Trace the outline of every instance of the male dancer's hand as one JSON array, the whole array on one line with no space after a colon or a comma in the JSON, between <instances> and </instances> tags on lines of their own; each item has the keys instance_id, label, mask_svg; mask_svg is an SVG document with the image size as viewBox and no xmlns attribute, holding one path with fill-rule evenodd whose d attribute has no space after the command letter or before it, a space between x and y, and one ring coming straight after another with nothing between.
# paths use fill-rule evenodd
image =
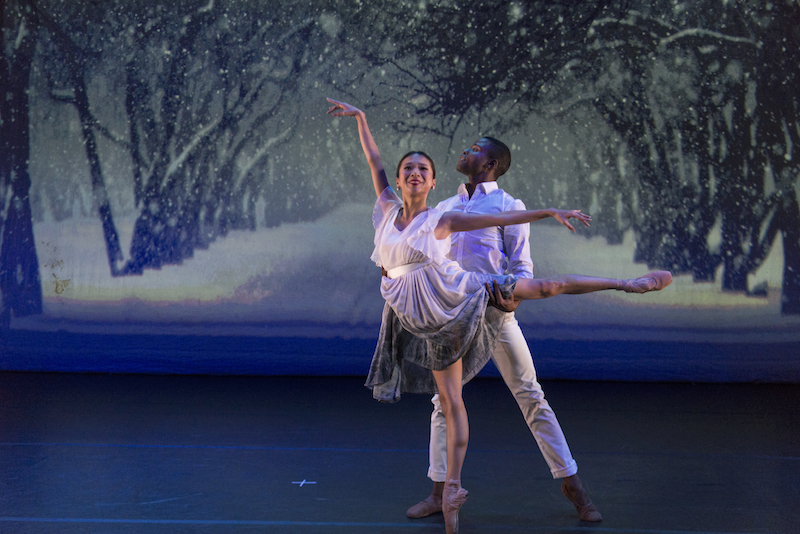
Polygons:
<instances>
[{"instance_id":1,"label":"male dancer's hand","mask_svg":"<svg viewBox=\"0 0 800 534\"><path fill-rule=\"evenodd\" d=\"M509 298L505 298L501 292L498 282L494 279L493 284L493 288L489 286L488 282L484 284L489 295L489 305L497 308L505 312L514 312L519 305L521 301L513 299L513 296Z\"/></svg>"}]
</instances>

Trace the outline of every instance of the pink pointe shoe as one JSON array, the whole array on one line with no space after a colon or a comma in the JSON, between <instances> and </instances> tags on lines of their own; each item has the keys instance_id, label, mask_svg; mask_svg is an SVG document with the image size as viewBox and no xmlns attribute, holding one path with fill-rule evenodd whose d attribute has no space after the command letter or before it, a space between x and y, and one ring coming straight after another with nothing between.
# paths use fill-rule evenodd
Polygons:
<instances>
[{"instance_id":1,"label":"pink pointe shoe","mask_svg":"<svg viewBox=\"0 0 800 534\"><path fill-rule=\"evenodd\" d=\"M621 281L617 289L629 293L645 293L651 291L658 291L669 285L672 281L672 274L668 271L655 271L638 278Z\"/></svg>"},{"instance_id":2,"label":"pink pointe shoe","mask_svg":"<svg viewBox=\"0 0 800 534\"><path fill-rule=\"evenodd\" d=\"M442 510L445 520L446 534L458 534L459 528L459 521L458 516L459 510L466 500L468 496L468 491L461 487L459 480L448 480L444 488L442 498Z\"/></svg>"}]
</instances>

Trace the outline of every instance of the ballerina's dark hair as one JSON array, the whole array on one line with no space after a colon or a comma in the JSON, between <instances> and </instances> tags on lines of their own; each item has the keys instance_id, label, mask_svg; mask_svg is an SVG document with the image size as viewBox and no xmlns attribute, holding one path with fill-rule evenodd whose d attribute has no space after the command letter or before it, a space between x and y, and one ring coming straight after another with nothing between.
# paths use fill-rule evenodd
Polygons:
<instances>
[{"instance_id":1,"label":"ballerina's dark hair","mask_svg":"<svg viewBox=\"0 0 800 534\"><path fill-rule=\"evenodd\" d=\"M411 151L401 157L397 166L396 172L395 176L398 177L401 166L404 160L408 157L414 155L420 155L424 157L429 161L433 174L433 178L436 179L436 173L435 164L433 160L429 155L422 151Z\"/></svg>"}]
</instances>

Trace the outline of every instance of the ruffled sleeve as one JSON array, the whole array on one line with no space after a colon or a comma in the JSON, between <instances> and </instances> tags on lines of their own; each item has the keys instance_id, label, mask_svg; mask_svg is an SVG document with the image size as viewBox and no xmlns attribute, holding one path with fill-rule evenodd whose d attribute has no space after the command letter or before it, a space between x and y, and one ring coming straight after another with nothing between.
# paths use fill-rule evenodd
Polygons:
<instances>
[{"instance_id":1,"label":"ruffled sleeve","mask_svg":"<svg viewBox=\"0 0 800 534\"><path fill-rule=\"evenodd\" d=\"M373 211L372 222L373 220L373 227L377 230L386 219L386 215L394 209L399 209L402 205L400 198L390 186L387 186L383 191L376 201Z\"/></svg>"},{"instance_id":2,"label":"ruffled sleeve","mask_svg":"<svg viewBox=\"0 0 800 534\"><path fill-rule=\"evenodd\" d=\"M426 213L426 219L419 227L408 236L407 241L409 245L437 263L442 263L449 260L446 258L451 246L450 236L443 239L436 239L434 233L437 225L442 216L445 212L431 207Z\"/></svg>"}]
</instances>

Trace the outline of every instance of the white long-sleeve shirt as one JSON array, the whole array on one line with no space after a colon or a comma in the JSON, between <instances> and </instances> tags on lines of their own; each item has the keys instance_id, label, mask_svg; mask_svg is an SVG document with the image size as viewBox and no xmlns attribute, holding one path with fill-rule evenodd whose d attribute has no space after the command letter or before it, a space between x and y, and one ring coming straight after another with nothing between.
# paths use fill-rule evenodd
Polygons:
<instances>
[{"instance_id":1,"label":"white long-sleeve shirt","mask_svg":"<svg viewBox=\"0 0 800 534\"><path fill-rule=\"evenodd\" d=\"M533 278L533 266L530 254L530 224L499 226L465 232L454 232L451 236L451 246L448 258L455 261L468 271L495 274L511 273L522 278ZM439 203L436 208L443 211L461 211L467 213L495 213L505 211L526 209L523 202L511 196L498 187L495 181L479 183L470 199L465 183L459 186L458 194Z\"/></svg>"}]
</instances>

